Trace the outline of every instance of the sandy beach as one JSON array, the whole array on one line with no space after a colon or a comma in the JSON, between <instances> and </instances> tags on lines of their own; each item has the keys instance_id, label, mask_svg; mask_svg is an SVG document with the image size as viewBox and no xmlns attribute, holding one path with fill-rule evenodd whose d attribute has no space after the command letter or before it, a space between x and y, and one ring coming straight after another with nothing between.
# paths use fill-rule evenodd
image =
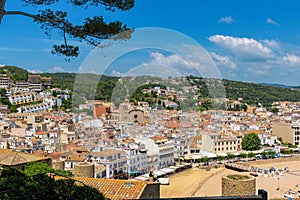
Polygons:
<instances>
[{"instance_id":1,"label":"sandy beach","mask_svg":"<svg viewBox=\"0 0 300 200\"><path fill-rule=\"evenodd\" d=\"M171 176L170 179L170 185L161 185L161 196L162 198L171 197L190 197L194 195L209 178L215 175L219 174L225 170L225 168L212 169L209 172L205 170L198 168L193 168L181 172Z\"/></svg>"},{"instance_id":2,"label":"sandy beach","mask_svg":"<svg viewBox=\"0 0 300 200\"><path fill-rule=\"evenodd\" d=\"M209 171L195 167L191 169L178 173L174 175L170 176L170 185L161 185L161 198L172 197L188 197L221 196L221 177L225 175L241 173L232 170L226 169L222 167L217 169L213 168ZM289 173L283 172L283 176L276 175L265 177L262 174L256 177L256 186L257 190L262 188L268 192L269 199L274 199L283 198L284 193L288 192L290 190L298 191L297 184L298 184L300 189L300 158L299 158L286 159L288 158L266 160L250 162L246 163L255 167L259 167L263 169L269 169L270 167L274 167L277 169L284 169L287 165L289 168ZM244 174L249 174L249 172L241 172ZM277 189L279 183L279 191Z\"/></svg>"}]
</instances>

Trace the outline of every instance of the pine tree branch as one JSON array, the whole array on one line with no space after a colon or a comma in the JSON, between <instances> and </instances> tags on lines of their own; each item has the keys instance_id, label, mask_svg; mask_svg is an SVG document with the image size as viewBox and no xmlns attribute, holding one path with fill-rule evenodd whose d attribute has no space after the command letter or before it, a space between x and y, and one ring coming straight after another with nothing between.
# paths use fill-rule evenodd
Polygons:
<instances>
[{"instance_id":1,"label":"pine tree branch","mask_svg":"<svg viewBox=\"0 0 300 200\"><path fill-rule=\"evenodd\" d=\"M119 21L107 23L104 21L102 17L96 16L92 18L86 18L82 25L74 25L68 21L67 17L67 13L62 11L53 11L49 9L44 10L39 12L39 14L31 14L26 12L20 11L6 11L5 6L6 0L0 0L0 25L2 18L6 15L19 15L31 18L37 23L41 25L41 28L45 30L45 34L49 36L52 29L57 29L63 32L64 45L54 45L54 53L56 52L70 56L78 55L78 47L67 44L67 39L66 34L80 41L83 41L90 45L94 46L98 46L102 43L103 39L126 39L130 38L130 34L132 30L128 32L129 29ZM122 4L133 4L134 0L97 0L95 5L103 4L107 7L110 2L111 8L117 5L121 4L119 9L126 10L126 8ZM125 30L126 34L118 34L124 32ZM132 6L128 6L128 10L129 8Z\"/></svg>"},{"instance_id":2,"label":"pine tree branch","mask_svg":"<svg viewBox=\"0 0 300 200\"><path fill-rule=\"evenodd\" d=\"M54 20L41 17L41 16L28 13L21 11L4 11L4 15L21 15L32 18L37 21L43 22L60 23L64 24L66 26L71 26L71 24L66 21L62 20Z\"/></svg>"},{"instance_id":3,"label":"pine tree branch","mask_svg":"<svg viewBox=\"0 0 300 200\"><path fill-rule=\"evenodd\" d=\"M0 0L0 25L4 16L5 10L4 9L6 2L6 0Z\"/></svg>"},{"instance_id":4,"label":"pine tree branch","mask_svg":"<svg viewBox=\"0 0 300 200\"><path fill-rule=\"evenodd\" d=\"M60 29L65 33L68 28L68 34L78 37L87 42L88 44L96 46L100 44L96 42L88 39L87 36L93 37L99 39L103 39L104 37L96 34L92 34L82 30L82 29L75 27L70 23L64 20L52 19L42 17L39 15L35 15L21 11L4 11L4 15L20 15L28 17L33 19L39 22L47 22L51 23L53 27ZM80 32L86 36L82 37L73 35L72 32ZM62 26L62 27L58 25L61 24Z\"/></svg>"}]
</instances>

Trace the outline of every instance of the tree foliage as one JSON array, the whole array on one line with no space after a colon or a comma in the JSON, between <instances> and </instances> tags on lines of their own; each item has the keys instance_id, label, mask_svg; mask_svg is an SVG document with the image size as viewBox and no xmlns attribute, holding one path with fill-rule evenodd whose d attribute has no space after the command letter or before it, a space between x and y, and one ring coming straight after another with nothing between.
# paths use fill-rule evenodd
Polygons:
<instances>
[{"instance_id":1,"label":"tree foliage","mask_svg":"<svg viewBox=\"0 0 300 200\"><path fill-rule=\"evenodd\" d=\"M2 88L0 90L0 105L8 105L8 108L10 113L17 112L17 110L16 106L12 105L8 98L7 93L6 95L6 90Z\"/></svg>"},{"instance_id":2,"label":"tree foliage","mask_svg":"<svg viewBox=\"0 0 300 200\"><path fill-rule=\"evenodd\" d=\"M40 10L36 13L31 13L24 11L5 10L6 0L0 0L0 24L4 16L13 15L19 15L31 18L44 30L46 35L50 37L53 30L58 30L61 34L63 38L63 43L53 45L52 53L69 57L77 57L79 54L79 47L68 43L68 38L76 39L82 42L85 42L90 45L96 46L101 44L102 40L110 38L117 39L125 39L129 38L132 31L125 25L119 21L106 22L102 16L87 16L82 22L82 24L76 24L72 23L66 11L46 9ZM66 1L70 6L85 9L92 7L104 6L106 10L112 12L116 10L127 11L134 7L134 0L70 0ZM22 0L25 6L32 6L42 8L46 6L48 7L64 1L57 0Z\"/></svg>"},{"instance_id":3,"label":"tree foliage","mask_svg":"<svg viewBox=\"0 0 300 200\"><path fill-rule=\"evenodd\" d=\"M207 156L200 158L200 162L208 164L210 160Z\"/></svg>"},{"instance_id":4,"label":"tree foliage","mask_svg":"<svg viewBox=\"0 0 300 200\"><path fill-rule=\"evenodd\" d=\"M247 158L247 154L242 152L241 154L240 152L240 157L243 158Z\"/></svg>"},{"instance_id":5,"label":"tree foliage","mask_svg":"<svg viewBox=\"0 0 300 200\"><path fill-rule=\"evenodd\" d=\"M50 166L45 163L39 162L29 162L26 166L25 164L25 168L23 172L23 173L28 176L32 176L38 174L55 173L53 174L59 176L70 177L74 175L71 172L67 171L54 169L50 167Z\"/></svg>"},{"instance_id":6,"label":"tree foliage","mask_svg":"<svg viewBox=\"0 0 300 200\"><path fill-rule=\"evenodd\" d=\"M236 158L235 157L235 155L231 153L227 153L226 155L226 159L229 160Z\"/></svg>"},{"instance_id":7,"label":"tree foliage","mask_svg":"<svg viewBox=\"0 0 300 200\"><path fill-rule=\"evenodd\" d=\"M220 155L217 155L216 159L219 161L220 161L224 160L224 157Z\"/></svg>"},{"instance_id":8,"label":"tree foliage","mask_svg":"<svg viewBox=\"0 0 300 200\"><path fill-rule=\"evenodd\" d=\"M261 143L261 142L257 134L253 133L251 133L246 135L245 135L242 140L242 149L249 151L258 150L259 150Z\"/></svg>"},{"instance_id":9,"label":"tree foliage","mask_svg":"<svg viewBox=\"0 0 300 200\"><path fill-rule=\"evenodd\" d=\"M32 165L30 166L37 170L35 174L31 170L23 172L14 168L8 167L2 167L0 177L0 199L53 199L104 199L104 196L96 189L85 185L72 179L64 178L59 179L55 179L47 174L45 170L45 166L39 167Z\"/></svg>"},{"instance_id":10,"label":"tree foliage","mask_svg":"<svg viewBox=\"0 0 300 200\"><path fill-rule=\"evenodd\" d=\"M250 151L247 155L248 158L253 158L257 155L255 153L251 152Z\"/></svg>"},{"instance_id":11,"label":"tree foliage","mask_svg":"<svg viewBox=\"0 0 300 200\"><path fill-rule=\"evenodd\" d=\"M274 86L264 85L260 84L248 83L238 81L226 80L222 80L225 87L226 96L228 99L235 100L241 98L242 105L236 108L233 108L233 110L246 110L248 105L256 105L261 102L264 107L270 107L273 102L280 101L289 101L296 102L300 101L300 94L299 90L300 86L295 88L285 88ZM207 86L208 84L212 84L214 83L213 79L200 77L188 76L187 78L189 82L192 86L196 85L200 88L199 93L199 99L211 98L209 90Z\"/></svg>"}]
</instances>

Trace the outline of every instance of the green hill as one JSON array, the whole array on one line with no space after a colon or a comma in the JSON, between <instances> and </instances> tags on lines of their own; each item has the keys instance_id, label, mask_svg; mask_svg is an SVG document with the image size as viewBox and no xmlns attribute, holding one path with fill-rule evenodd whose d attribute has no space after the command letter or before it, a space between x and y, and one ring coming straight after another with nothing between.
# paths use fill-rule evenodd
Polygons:
<instances>
[{"instance_id":1,"label":"green hill","mask_svg":"<svg viewBox=\"0 0 300 200\"><path fill-rule=\"evenodd\" d=\"M23 80L27 80L28 78L28 73L29 75L28 71L15 66L3 66L5 67L0 67L0 74L5 74L5 73L14 81Z\"/></svg>"},{"instance_id":2,"label":"green hill","mask_svg":"<svg viewBox=\"0 0 300 200\"><path fill-rule=\"evenodd\" d=\"M300 101L300 90L293 88L286 88L262 84L248 83L237 81L227 80L223 80L223 85L224 83L227 98L234 99L242 98L244 103L253 104L262 103L267 106L276 101L291 101L295 102ZM81 84L76 86L76 90L80 91L80 94L88 99L90 98L94 98L94 94L96 99L109 101L117 83L119 77L102 76L94 74L80 74L80 76L75 73L42 73L41 76L51 77L53 81L53 86L65 89L73 90L76 77L81 77ZM186 78L189 81L181 84L198 85L200 89L200 98L205 98L209 97L209 94L206 83L208 82L212 83L216 80L190 76ZM23 69L13 66L0 67L0 73L7 73L14 81L19 80L27 80L29 72ZM163 80L160 78L151 77L152 81L156 80L160 82ZM178 89L178 83L170 86ZM95 83L97 86L97 90L93 91ZM134 85L134 81L130 82L125 83ZM149 79L149 77L139 78L142 79Z\"/></svg>"}]
</instances>

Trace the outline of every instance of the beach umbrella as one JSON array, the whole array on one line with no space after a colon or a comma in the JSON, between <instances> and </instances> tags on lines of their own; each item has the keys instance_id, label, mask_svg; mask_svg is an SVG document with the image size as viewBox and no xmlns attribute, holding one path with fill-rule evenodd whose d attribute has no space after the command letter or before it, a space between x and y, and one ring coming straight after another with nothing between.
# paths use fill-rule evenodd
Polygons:
<instances>
[{"instance_id":1,"label":"beach umbrella","mask_svg":"<svg viewBox=\"0 0 300 200\"><path fill-rule=\"evenodd\" d=\"M275 168L274 167L270 167L270 171L275 171Z\"/></svg>"},{"instance_id":2,"label":"beach umbrella","mask_svg":"<svg viewBox=\"0 0 300 200\"><path fill-rule=\"evenodd\" d=\"M262 172L262 168L258 168L258 172Z\"/></svg>"}]
</instances>

